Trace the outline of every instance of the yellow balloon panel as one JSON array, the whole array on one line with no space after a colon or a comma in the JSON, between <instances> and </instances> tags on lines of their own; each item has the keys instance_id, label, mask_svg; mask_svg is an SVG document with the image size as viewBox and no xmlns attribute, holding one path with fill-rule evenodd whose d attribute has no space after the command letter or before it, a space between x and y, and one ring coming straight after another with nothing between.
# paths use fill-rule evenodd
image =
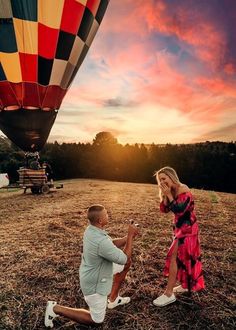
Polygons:
<instances>
[{"instance_id":1,"label":"yellow balloon panel","mask_svg":"<svg viewBox=\"0 0 236 330\"><path fill-rule=\"evenodd\" d=\"M13 21L15 32L16 39L18 50L18 51L22 53L33 54L38 54L38 23L36 22L23 20L15 18L14 17Z\"/></svg>"},{"instance_id":2,"label":"yellow balloon panel","mask_svg":"<svg viewBox=\"0 0 236 330\"><path fill-rule=\"evenodd\" d=\"M60 27L63 9L65 0L38 0L38 22L39 22L47 26L52 28L59 29Z\"/></svg>"},{"instance_id":3,"label":"yellow balloon panel","mask_svg":"<svg viewBox=\"0 0 236 330\"><path fill-rule=\"evenodd\" d=\"M87 4L87 0L77 0L75 1L85 6Z\"/></svg>"},{"instance_id":4,"label":"yellow balloon panel","mask_svg":"<svg viewBox=\"0 0 236 330\"><path fill-rule=\"evenodd\" d=\"M4 68L4 72L8 81L10 81L14 83L17 83L22 82L21 68L20 64L19 55L18 53L4 53L0 52L0 61L2 65Z\"/></svg>"}]
</instances>

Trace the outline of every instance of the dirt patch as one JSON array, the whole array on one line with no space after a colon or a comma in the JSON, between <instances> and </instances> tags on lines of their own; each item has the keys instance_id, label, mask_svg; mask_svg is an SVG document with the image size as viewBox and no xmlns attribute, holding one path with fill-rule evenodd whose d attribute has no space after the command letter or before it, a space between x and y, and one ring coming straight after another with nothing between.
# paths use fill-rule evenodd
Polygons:
<instances>
[{"instance_id":1,"label":"dirt patch","mask_svg":"<svg viewBox=\"0 0 236 330\"><path fill-rule=\"evenodd\" d=\"M22 191L6 192L0 194L1 221L0 219L0 329L44 330L43 320L45 305L49 298L61 304L74 307L86 307L79 284L79 269L82 247L82 234L87 225L86 214L87 207L94 203L100 203L106 206L110 215L110 223L107 230L114 237L125 235L128 221L132 218L141 225L143 235L136 240L133 258L133 264L122 292L131 296L131 303L116 310L108 310L105 322L102 329L146 329L235 329L236 323L234 311L235 303L235 239L236 195L231 194L194 190L196 210L201 231L201 240L206 287L204 292L193 294L191 298L186 295L179 295L176 303L161 309L152 306L152 300L163 291L166 281L162 274L166 253L172 238L172 216L159 213L157 187L153 185L111 182L95 180L72 180L65 183L64 188L46 195L35 196L30 193L23 195ZM61 318L55 321L55 329L89 329Z\"/></svg>"}]
</instances>

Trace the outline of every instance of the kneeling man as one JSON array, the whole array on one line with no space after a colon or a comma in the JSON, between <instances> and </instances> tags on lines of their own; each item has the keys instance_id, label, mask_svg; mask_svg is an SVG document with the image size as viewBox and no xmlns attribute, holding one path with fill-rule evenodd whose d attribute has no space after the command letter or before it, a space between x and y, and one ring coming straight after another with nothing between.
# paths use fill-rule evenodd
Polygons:
<instances>
[{"instance_id":1,"label":"kneeling man","mask_svg":"<svg viewBox=\"0 0 236 330\"><path fill-rule=\"evenodd\" d=\"M130 297L119 297L119 291L122 284L130 267L131 261L132 245L134 237L138 234L138 228L134 225L129 225L128 229L128 233L125 237L112 240L104 230L109 220L107 211L104 206L98 204L90 206L87 214L89 221L89 225L84 232L83 243L83 253L80 268L80 284L85 300L89 307L89 310L83 309L76 309L59 305L54 301L48 301L45 316L45 326L53 328L53 320L55 317L62 316L79 323L86 324L101 324L104 320L107 307L111 309L130 302ZM120 249L124 247L123 251Z\"/></svg>"}]
</instances>

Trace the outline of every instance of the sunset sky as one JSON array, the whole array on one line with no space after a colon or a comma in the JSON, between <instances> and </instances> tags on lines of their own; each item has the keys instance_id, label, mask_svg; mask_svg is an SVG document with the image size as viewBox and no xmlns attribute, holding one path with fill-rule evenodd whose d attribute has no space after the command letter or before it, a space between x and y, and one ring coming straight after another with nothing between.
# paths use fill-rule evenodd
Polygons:
<instances>
[{"instance_id":1,"label":"sunset sky","mask_svg":"<svg viewBox=\"0 0 236 330\"><path fill-rule=\"evenodd\" d=\"M110 131L118 138L119 143L189 143L207 141L236 141L236 0L230 0L121 0L110 0L107 12L88 54L63 102L56 121L50 135L49 141L82 142L90 142L99 131Z\"/></svg>"}]
</instances>

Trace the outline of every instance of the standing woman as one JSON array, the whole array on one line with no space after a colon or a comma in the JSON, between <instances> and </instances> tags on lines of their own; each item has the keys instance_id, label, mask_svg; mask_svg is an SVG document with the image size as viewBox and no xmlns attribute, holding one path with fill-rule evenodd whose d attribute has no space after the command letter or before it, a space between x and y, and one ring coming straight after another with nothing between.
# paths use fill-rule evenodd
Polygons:
<instances>
[{"instance_id":1,"label":"standing woman","mask_svg":"<svg viewBox=\"0 0 236 330\"><path fill-rule=\"evenodd\" d=\"M204 281L203 277L200 250L198 225L194 211L194 202L192 194L188 186L180 182L176 172L172 167L165 167L156 172L156 177L159 188L160 196L160 210L165 213L172 211L174 214L174 239L168 252L164 271L164 275L168 276L168 281L166 289L164 293L153 301L154 305L159 306L164 306L173 302L176 300L175 293L179 293L187 291L198 291L204 288ZM175 287L176 283L176 279L182 284Z\"/></svg>"}]
</instances>

